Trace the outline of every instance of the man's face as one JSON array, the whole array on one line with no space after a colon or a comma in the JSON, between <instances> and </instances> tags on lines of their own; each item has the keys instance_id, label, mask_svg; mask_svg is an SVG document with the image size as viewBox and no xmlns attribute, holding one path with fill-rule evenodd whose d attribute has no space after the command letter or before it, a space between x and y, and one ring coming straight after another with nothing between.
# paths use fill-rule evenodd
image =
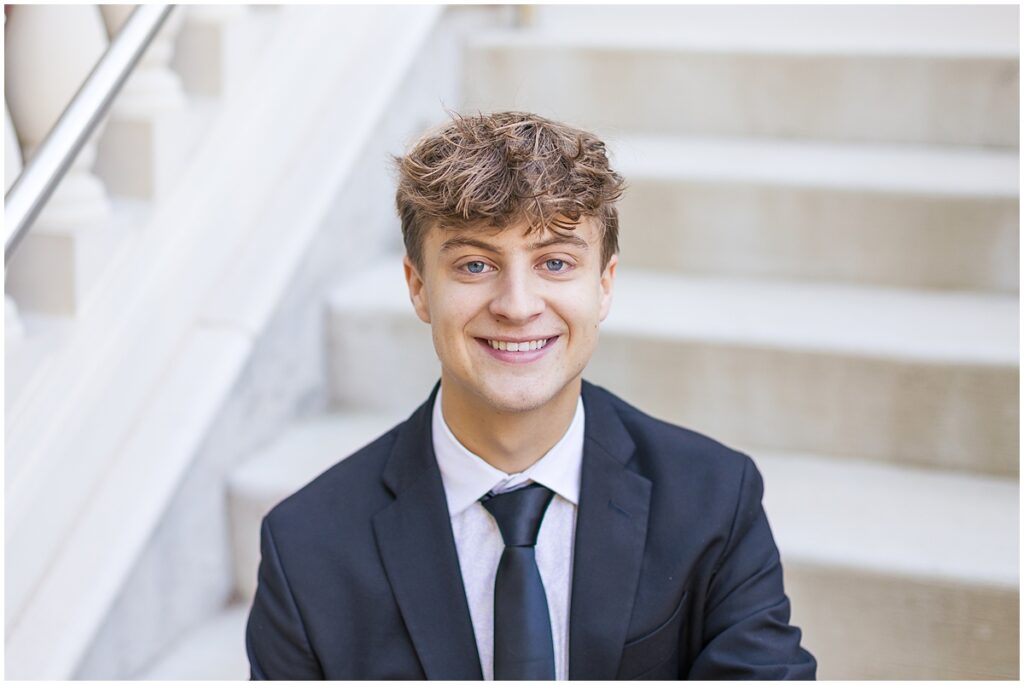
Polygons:
<instances>
[{"instance_id":1,"label":"man's face","mask_svg":"<svg viewBox=\"0 0 1024 685\"><path fill-rule=\"evenodd\" d=\"M404 266L411 299L419 318L431 325L434 345L442 366L442 379L447 397L449 391L499 412L521 412L542 408L554 399L579 394L581 375L597 344L599 325L610 309L617 255L601 270L601 229L595 219L584 219L566 238L548 231L526 235L526 225L513 225L502 231L452 231L431 227L424 240L422 273L418 272L406 256Z\"/></svg>"}]
</instances>

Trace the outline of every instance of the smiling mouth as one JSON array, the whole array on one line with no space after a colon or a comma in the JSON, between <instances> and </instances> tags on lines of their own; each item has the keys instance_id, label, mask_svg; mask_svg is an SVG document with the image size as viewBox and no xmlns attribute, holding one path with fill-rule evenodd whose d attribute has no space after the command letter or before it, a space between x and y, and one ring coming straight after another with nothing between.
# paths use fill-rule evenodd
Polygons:
<instances>
[{"instance_id":1,"label":"smiling mouth","mask_svg":"<svg viewBox=\"0 0 1024 685\"><path fill-rule=\"evenodd\" d=\"M477 339L488 345L495 350L510 352L527 352L542 349L559 336L555 336L550 338L541 338L532 340L515 342L497 340L491 339L479 338Z\"/></svg>"},{"instance_id":2,"label":"smiling mouth","mask_svg":"<svg viewBox=\"0 0 1024 685\"><path fill-rule=\"evenodd\" d=\"M539 338L531 340L507 341L483 338L476 338L478 343L491 357L504 362L517 364L533 362L545 356L560 336L556 336L548 338Z\"/></svg>"}]
</instances>

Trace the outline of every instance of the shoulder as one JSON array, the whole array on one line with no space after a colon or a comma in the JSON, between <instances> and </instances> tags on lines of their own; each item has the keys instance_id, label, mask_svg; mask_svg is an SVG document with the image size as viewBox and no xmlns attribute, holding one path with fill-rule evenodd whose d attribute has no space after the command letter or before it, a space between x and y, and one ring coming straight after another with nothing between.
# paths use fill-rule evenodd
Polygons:
<instances>
[{"instance_id":1,"label":"shoulder","mask_svg":"<svg viewBox=\"0 0 1024 685\"><path fill-rule=\"evenodd\" d=\"M737 492L744 480L759 478L756 467L749 456L697 431L653 417L600 386L591 386L591 390L611 407L635 445L631 468L654 481L675 481L681 486L721 489Z\"/></svg>"},{"instance_id":2,"label":"shoulder","mask_svg":"<svg viewBox=\"0 0 1024 685\"><path fill-rule=\"evenodd\" d=\"M649 481L651 489L650 498L649 538L654 546L669 556L692 554L694 559L706 553L708 559L720 560L729 544L762 515L763 481L754 461L747 455L699 432L655 418L603 389L597 389L633 442L632 455L624 467ZM680 540L693 540L696 547L680 546ZM758 540L771 540L770 532Z\"/></svg>"}]
</instances>

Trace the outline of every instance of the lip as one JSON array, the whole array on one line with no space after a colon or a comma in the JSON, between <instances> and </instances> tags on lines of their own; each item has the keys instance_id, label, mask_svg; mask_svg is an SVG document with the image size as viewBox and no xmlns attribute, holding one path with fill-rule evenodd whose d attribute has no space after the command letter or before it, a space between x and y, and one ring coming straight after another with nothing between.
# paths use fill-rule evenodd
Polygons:
<instances>
[{"instance_id":1,"label":"lip","mask_svg":"<svg viewBox=\"0 0 1024 685\"><path fill-rule=\"evenodd\" d=\"M555 336L547 339L548 341L544 347L536 350L521 352L514 352L498 350L491 347L487 339L479 338L475 339L481 347L494 358L507 363L518 364L531 363L545 356L551 348L557 344L561 336ZM533 338L507 339L503 338L490 338L490 340L497 340L507 342L526 342L539 339L535 337Z\"/></svg>"}]
</instances>

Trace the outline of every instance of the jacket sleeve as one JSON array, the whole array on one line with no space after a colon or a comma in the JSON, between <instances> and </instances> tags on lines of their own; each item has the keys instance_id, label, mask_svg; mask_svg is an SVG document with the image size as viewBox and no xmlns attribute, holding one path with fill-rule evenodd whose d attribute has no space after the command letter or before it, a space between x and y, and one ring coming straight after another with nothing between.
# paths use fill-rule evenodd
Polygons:
<instances>
[{"instance_id":1,"label":"jacket sleeve","mask_svg":"<svg viewBox=\"0 0 1024 685\"><path fill-rule=\"evenodd\" d=\"M817 662L812 655L800 646L801 630L789 624L790 604L783 587L783 574L778 552L762 505L763 481L755 465L745 457L739 497L730 535L709 585L704 621L704 643L691 668L688 678L701 680L724 679L815 679Z\"/></svg>"},{"instance_id":2,"label":"jacket sleeve","mask_svg":"<svg viewBox=\"0 0 1024 685\"><path fill-rule=\"evenodd\" d=\"M253 680L285 679L292 680L307 680L324 679L321 667L311 648L302 619L282 566L268 520L264 518L261 529L261 559L258 575L258 585L246 629L246 648Z\"/></svg>"}]
</instances>

